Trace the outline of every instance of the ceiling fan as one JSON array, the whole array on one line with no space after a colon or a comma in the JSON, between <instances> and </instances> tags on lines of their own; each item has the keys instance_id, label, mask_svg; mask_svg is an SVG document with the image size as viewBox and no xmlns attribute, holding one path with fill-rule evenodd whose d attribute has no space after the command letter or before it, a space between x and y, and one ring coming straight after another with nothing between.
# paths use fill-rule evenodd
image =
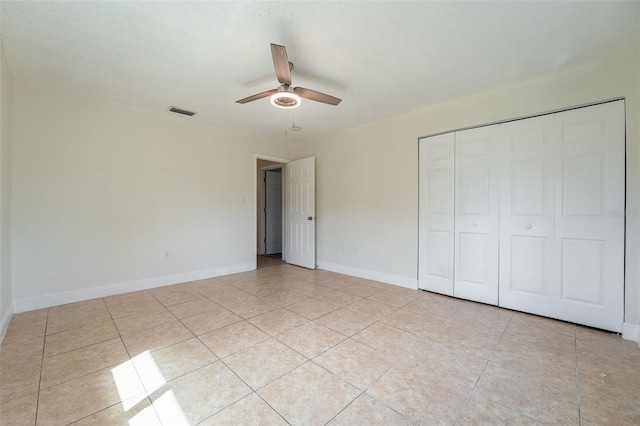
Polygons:
<instances>
[{"instance_id":1,"label":"ceiling fan","mask_svg":"<svg viewBox=\"0 0 640 426\"><path fill-rule=\"evenodd\" d=\"M281 85L276 89L271 90L256 94L236 101L238 104L243 104L270 96L271 96L271 103L276 107L288 109L299 107L302 98L332 105L338 105L341 101L341 99L319 92L300 87L291 88L291 69L293 65L288 59L285 47L271 43L271 50L274 66L276 73L277 79Z\"/></svg>"}]
</instances>

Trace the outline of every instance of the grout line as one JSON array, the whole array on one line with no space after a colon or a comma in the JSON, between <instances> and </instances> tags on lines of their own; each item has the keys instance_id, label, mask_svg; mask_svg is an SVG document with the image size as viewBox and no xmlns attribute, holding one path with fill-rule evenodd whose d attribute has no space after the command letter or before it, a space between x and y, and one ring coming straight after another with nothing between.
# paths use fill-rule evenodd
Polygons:
<instances>
[{"instance_id":1,"label":"grout line","mask_svg":"<svg viewBox=\"0 0 640 426\"><path fill-rule=\"evenodd\" d=\"M578 424L581 425L582 421L581 404L580 381L580 371L578 358L577 335L577 328L576 331L576 335L574 341L574 348L576 367L576 391L577 397L578 419Z\"/></svg>"},{"instance_id":2,"label":"grout line","mask_svg":"<svg viewBox=\"0 0 640 426\"><path fill-rule=\"evenodd\" d=\"M489 363L508 328L511 326L513 315L509 319L509 321L500 335L486 361L484 366L477 379L473 387L469 393L460 411L456 417L454 424L459 424L460 419L467 407L470 401L474 395L476 389L482 377L485 373ZM515 410L510 409L514 412Z\"/></svg>"},{"instance_id":3,"label":"grout line","mask_svg":"<svg viewBox=\"0 0 640 426\"><path fill-rule=\"evenodd\" d=\"M291 424L280 412L261 396L258 392L254 391L255 394L263 401L279 416L289 425L291 425Z\"/></svg>"},{"instance_id":4,"label":"grout line","mask_svg":"<svg viewBox=\"0 0 640 426\"><path fill-rule=\"evenodd\" d=\"M250 393L235 401L223 408L213 413L208 417L204 419L198 423L202 423L203 421L212 417L235 404L253 394L254 394L264 401L269 407L281 417L284 419L287 424L290 424L280 413L258 394L257 389L255 389L251 386L222 359L223 358L218 357L218 361L220 362L233 374L246 386L252 391Z\"/></svg>"},{"instance_id":5,"label":"grout line","mask_svg":"<svg viewBox=\"0 0 640 426\"><path fill-rule=\"evenodd\" d=\"M45 325L45 330L43 340L42 354L40 362L40 372L38 382L38 395L36 403L35 424L37 424L38 420L39 407L42 390L41 388L42 384L42 376L44 361L44 357L47 339L47 329L49 325L49 309L47 309L47 317Z\"/></svg>"},{"instance_id":6,"label":"grout line","mask_svg":"<svg viewBox=\"0 0 640 426\"><path fill-rule=\"evenodd\" d=\"M328 425L344 411L363 395L365 394L366 390L362 391L355 397L344 407L337 413L326 422L325 425Z\"/></svg>"}]
</instances>

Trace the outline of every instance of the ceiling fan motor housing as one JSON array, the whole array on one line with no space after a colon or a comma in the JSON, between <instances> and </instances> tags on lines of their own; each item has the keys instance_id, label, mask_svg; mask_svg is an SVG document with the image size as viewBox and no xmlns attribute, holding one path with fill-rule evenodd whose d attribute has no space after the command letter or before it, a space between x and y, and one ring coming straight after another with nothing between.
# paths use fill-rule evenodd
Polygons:
<instances>
[{"instance_id":1,"label":"ceiling fan motor housing","mask_svg":"<svg viewBox=\"0 0 640 426\"><path fill-rule=\"evenodd\" d=\"M300 105L301 99L297 94L293 93L293 89L289 85L283 84L278 89L277 93L271 96L271 103L277 107L286 109L295 108Z\"/></svg>"}]
</instances>

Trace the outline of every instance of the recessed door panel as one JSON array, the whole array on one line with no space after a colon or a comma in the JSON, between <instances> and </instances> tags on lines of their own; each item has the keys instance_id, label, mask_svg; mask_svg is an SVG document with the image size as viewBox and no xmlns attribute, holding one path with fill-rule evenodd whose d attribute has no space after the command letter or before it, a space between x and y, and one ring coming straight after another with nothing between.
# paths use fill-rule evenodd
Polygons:
<instances>
[{"instance_id":1,"label":"recessed door panel","mask_svg":"<svg viewBox=\"0 0 640 426\"><path fill-rule=\"evenodd\" d=\"M605 177L604 162L604 154L599 153L595 154L586 154L564 157L562 164L562 178L563 212L564 216L601 216L603 212Z\"/></svg>"},{"instance_id":2,"label":"recessed door panel","mask_svg":"<svg viewBox=\"0 0 640 426\"><path fill-rule=\"evenodd\" d=\"M458 257L458 266L457 270L460 281L469 284L481 285L486 287L487 283L487 278L486 274L488 253L488 235L476 233L460 233L458 241L459 254Z\"/></svg>"},{"instance_id":3,"label":"recessed door panel","mask_svg":"<svg viewBox=\"0 0 640 426\"><path fill-rule=\"evenodd\" d=\"M511 280L510 285L512 291L528 293L541 296L546 296L548 292L548 286L547 277L550 266L547 262L548 239L546 237L524 236L519 236L513 235L511 238Z\"/></svg>"},{"instance_id":4,"label":"recessed door panel","mask_svg":"<svg viewBox=\"0 0 640 426\"><path fill-rule=\"evenodd\" d=\"M427 159L431 162L435 161L453 159L453 144L445 139L439 139L429 142L426 148L427 150Z\"/></svg>"},{"instance_id":5,"label":"recessed door panel","mask_svg":"<svg viewBox=\"0 0 640 426\"><path fill-rule=\"evenodd\" d=\"M311 224L303 224L301 232L301 249L302 255L306 257L310 255L312 251L311 240Z\"/></svg>"},{"instance_id":6,"label":"recessed door panel","mask_svg":"<svg viewBox=\"0 0 640 426\"><path fill-rule=\"evenodd\" d=\"M446 231L427 231L428 244L427 253L427 273L429 276L447 279L452 279L450 266L452 261L450 254L451 250L450 244L451 238L451 233Z\"/></svg>"},{"instance_id":7,"label":"recessed door panel","mask_svg":"<svg viewBox=\"0 0 640 426\"><path fill-rule=\"evenodd\" d=\"M606 290L604 284L604 276L605 266L604 262L605 254L605 242L600 240L576 239L565 238L561 241L562 252L561 297L564 300L602 305L603 301L603 295Z\"/></svg>"},{"instance_id":8,"label":"recessed door panel","mask_svg":"<svg viewBox=\"0 0 640 426\"><path fill-rule=\"evenodd\" d=\"M591 141L600 139L605 137L606 122L606 118L595 117L592 119L580 119L578 114L576 114L573 119L566 119L562 126L563 134L562 143L565 144L590 142Z\"/></svg>"},{"instance_id":9,"label":"recessed door panel","mask_svg":"<svg viewBox=\"0 0 640 426\"><path fill-rule=\"evenodd\" d=\"M437 214L448 215L452 213L450 209L451 205L452 171L450 167L447 168L431 169L427 171L427 180L428 192L427 196L429 201L428 205L429 213L432 214Z\"/></svg>"},{"instance_id":10,"label":"recessed door panel","mask_svg":"<svg viewBox=\"0 0 640 426\"><path fill-rule=\"evenodd\" d=\"M289 230L288 234L289 238L288 244L287 244L289 252L293 254L301 254L301 239L298 237L301 233L300 228L301 230L300 224L294 223L289 223Z\"/></svg>"},{"instance_id":11,"label":"recessed door panel","mask_svg":"<svg viewBox=\"0 0 640 426\"><path fill-rule=\"evenodd\" d=\"M516 151L540 148L544 147L548 142L547 133L543 127L533 127L532 129L512 130L508 137L509 146L512 151Z\"/></svg>"},{"instance_id":12,"label":"recessed door panel","mask_svg":"<svg viewBox=\"0 0 640 426\"><path fill-rule=\"evenodd\" d=\"M530 160L515 161L512 163L511 186L511 195L512 203L511 214L514 216L542 216L545 212L545 205L547 201L545 196L546 180L545 176L547 167L545 159L534 159Z\"/></svg>"},{"instance_id":13,"label":"recessed door panel","mask_svg":"<svg viewBox=\"0 0 640 426\"><path fill-rule=\"evenodd\" d=\"M491 138L489 134L480 134L477 130L479 129L473 129L455 133L460 134L467 132L476 133L466 138L463 134L463 139L459 140L457 147L457 151L460 158L489 154L490 150Z\"/></svg>"},{"instance_id":14,"label":"recessed door panel","mask_svg":"<svg viewBox=\"0 0 640 426\"><path fill-rule=\"evenodd\" d=\"M478 165L463 165L459 167L458 177L460 181L459 188L460 193L458 199L460 203L460 209L462 214L467 215L487 215L489 208L489 192L490 178L488 165L484 164Z\"/></svg>"}]
</instances>

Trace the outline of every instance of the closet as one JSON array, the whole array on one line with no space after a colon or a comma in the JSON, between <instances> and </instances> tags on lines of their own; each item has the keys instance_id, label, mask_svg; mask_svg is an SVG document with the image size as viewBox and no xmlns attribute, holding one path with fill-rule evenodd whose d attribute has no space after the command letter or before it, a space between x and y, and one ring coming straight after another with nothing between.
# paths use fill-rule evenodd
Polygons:
<instances>
[{"instance_id":1,"label":"closet","mask_svg":"<svg viewBox=\"0 0 640 426\"><path fill-rule=\"evenodd\" d=\"M419 288L452 296L619 332L622 328L624 295L624 218L625 140L624 101L620 100L591 106L428 137L419 139L420 171L419 263Z\"/></svg>"}]
</instances>

